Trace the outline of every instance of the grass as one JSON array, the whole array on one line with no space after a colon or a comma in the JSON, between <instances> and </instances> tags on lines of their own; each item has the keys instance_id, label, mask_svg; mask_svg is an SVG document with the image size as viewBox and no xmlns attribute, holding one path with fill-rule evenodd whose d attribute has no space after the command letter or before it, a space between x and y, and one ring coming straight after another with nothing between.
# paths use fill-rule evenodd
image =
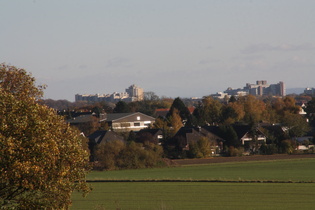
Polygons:
<instances>
[{"instance_id":1,"label":"grass","mask_svg":"<svg viewBox=\"0 0 315 210\"><path fill-rule=\"evenodd\" d=\"M138 209L162 209L167 210L174 209L278 209L313 209L315 204L315 184L301 184L287 183L283 184L249 183L217 183L167 182L169 183L161 182L135 183L131 182L125 183L93 183L93 191L84 199L76 193L73 197L73 205L72 209Z\"/></svg>"},{"instance_id":2,"label":"grass","mask_svg":"<svg viewBox=\"0 0 315 210\"><path fill-rule=\"evenodd\" d=\"M219 183L207 182L95 182L91 183L93 190L86 198L82 198L80 194L76 193L73 194L73 205L71 209L145 209L161 209L165 210L174 209L313 209L315 204L315 183L233 183L223 182ZM89 174L88 179L93 180L194 180L227 180L231 181L248 180L260 180L304 182L311 182L315 181L315 159L301 159L245 162L221 163L202 165L195 165L167 168L132 170L108 171L102 172L94 171Z\"/></svg>"},{"instance_id":3,"label":"grass","mask_svg":"<svg viewBox=\"0 0 315 210\"><path fill-rule=\"evenodd\" d=\"M109 171L105 172L95 171L91 172L88 176L88 180L146 180L150 179L155 180L165 179L172 180L190 180L188 179L197 180L232 180L236 181L241 180L261 180L284 181L307 181L305 182L315 181L315 158L308 159L281 160L269 161L236 162L230 163L220 163L204 165L194 165L177 167L148 169L131 170Z\"/></svg>"}]
</instances>

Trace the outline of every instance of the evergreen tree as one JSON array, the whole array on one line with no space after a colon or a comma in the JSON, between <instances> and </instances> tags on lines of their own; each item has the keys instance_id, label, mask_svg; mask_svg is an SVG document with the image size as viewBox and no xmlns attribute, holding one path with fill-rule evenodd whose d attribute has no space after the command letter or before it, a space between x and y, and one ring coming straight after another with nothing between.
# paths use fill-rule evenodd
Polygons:
<instances>
[{"instance_id":1,"label":"evergreen tree","mask_svg":"<svg viewBox=\"0 0 315 210\"><path fill-rule=\"evenodd\" d=\"M180 117L181 117L182 121L187 121L190 117L190 113L188 109L183 102L178 96L177 98L174 99L176 100L174 100L169 112L168 111L167 117L168 117L172 116L174 112L178 112Z\"/></svg>"},{"instance_id":2,"label":"evergreen tree","mask_svg":"<svg viewBox=\"0 0 315 210\"><path fill-rule=\"evenodd\" d=\"M113 111L115 113L129 113L130 111L130 109L127 103L123 101L118 101L120 102L117 102L115 107Z\"/></svg>"}]
</instances>

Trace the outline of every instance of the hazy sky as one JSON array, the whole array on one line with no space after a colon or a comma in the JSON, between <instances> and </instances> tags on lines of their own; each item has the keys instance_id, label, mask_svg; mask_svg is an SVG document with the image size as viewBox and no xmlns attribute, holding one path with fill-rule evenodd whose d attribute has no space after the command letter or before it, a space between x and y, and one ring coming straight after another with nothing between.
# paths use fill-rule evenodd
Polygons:
<instances>
[{"instance_id":1,"label":"hazy sky","mask_svg":"<svg viewBox=\"0 0 315 210\"><path fill-rule=\"evenodd\" d=\"M224 90L228 87L237 88L243 87L247 83L254 83L258 80L266 80L270 83L285 82L287 88L306 87L315 87L315 0L309 0L153 0L4 0L0 0L0 63L4 62L25 69L33 75L39 84L47 84L48 88L45 92L45 98L74 100L74 94L124 92L125 88L135 84L160 96L181 97L204 96Z\"/></svg>"}]
</instances>

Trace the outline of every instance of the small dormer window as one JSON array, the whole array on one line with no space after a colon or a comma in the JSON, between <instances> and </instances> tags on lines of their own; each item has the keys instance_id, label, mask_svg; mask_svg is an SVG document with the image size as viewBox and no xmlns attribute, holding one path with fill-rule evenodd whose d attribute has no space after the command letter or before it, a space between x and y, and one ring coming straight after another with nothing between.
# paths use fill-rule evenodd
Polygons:
<instances>
[{"instance_id":1,"label":"small dormer window","mask_svg":"<svg viewBox=\"0 0 315 210\"><path fill-rule=\"evenodd\" d=\"M137 116L137 120L140 120L140 116Z\"/></svg>"}]
</instances>

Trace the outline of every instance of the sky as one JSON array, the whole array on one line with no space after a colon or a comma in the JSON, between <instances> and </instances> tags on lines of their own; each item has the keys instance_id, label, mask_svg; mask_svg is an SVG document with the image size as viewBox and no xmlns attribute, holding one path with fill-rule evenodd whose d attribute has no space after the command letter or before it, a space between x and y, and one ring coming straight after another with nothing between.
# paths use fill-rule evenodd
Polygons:
<instances>
[{"instance_id":1,"label":"sky","mask_svg":"<svg viewBox=\"0 0 315 210\"><path fill-rule=\"evenodd\" d=\"M242 88L247 82L252 84L259 80L267 80L270 85L283 81L287 88L298 88L315 87L315 0L154 0L5 0L0 0L0 62L22 68L31 73L39 85L44 84L48 85L44 95L45 99L63 99L74 101L75 94L88 94L122 92L131 85L135 84L160 96L173 97L200 97L225 90L229 87Z\"/></svg>"}]
</instances>

